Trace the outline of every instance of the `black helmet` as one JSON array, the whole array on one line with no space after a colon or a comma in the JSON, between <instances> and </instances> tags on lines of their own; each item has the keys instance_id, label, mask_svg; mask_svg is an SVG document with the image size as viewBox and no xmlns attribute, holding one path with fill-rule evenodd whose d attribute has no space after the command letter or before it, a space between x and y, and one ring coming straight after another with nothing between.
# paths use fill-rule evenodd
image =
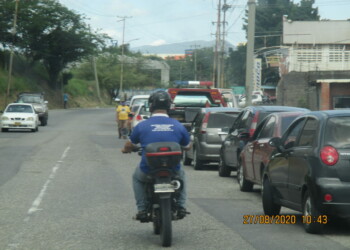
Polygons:
<instances>
[{"instance_id":1,"label":"black helmet","mask_svg":"<svg viewBox=\"0 0 350 250\"><path fill-rule=\"evenodd\" d=\"M155 110L169 110L171 105L171 99L168 93L164 91L157 91L150 96L148 101L149 103L150 112L152 112Z\"/></svg>"}]
</instances>

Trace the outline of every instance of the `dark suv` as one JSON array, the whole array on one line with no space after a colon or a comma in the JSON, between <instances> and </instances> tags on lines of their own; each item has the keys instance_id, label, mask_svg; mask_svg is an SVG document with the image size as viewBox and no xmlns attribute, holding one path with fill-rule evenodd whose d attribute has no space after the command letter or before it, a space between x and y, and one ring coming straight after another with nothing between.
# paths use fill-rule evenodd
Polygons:
<instances>
[{"instance_id":1,"label":"dark suv","mask_svg":"<svg viewBox=\"0 0 350 250\"><path fill-rule=\"evenodd\" d=\"M253 135L259 123L268 115L275 112L302 111L310 111L307 109L299 108L295 107L281 106L249 106L244 108L229 130L228 135L222 143L220 151L220 158L218 172L219 170L219 176L224 177L230 176L231 170L236 170L239 165L239 157L241 152L243 148L247 142Z\"/></svg>"},{"instance_id":2,"label":"dark suv","mask_svg":"<svg viewBox=\"0 0 350 250\"><path fill-rule=\"evenodd\" d=\"M222 132L222 128L226 127L231 125L237 117L241 110L237 108L219 107L215 108L201 108L198 112L193 121L190 131L191 142L193 145L190 150L184 153L183 156L184 164L188 165L192 162L195 170L201 169L204 163L215 162L219 162L219 155L220 147L223 139L222 137L228 134Z\"/></svg>"},{"instance_id":3,"label":"dark suv","mask_svg":"<svg viewBox=\"0 0 350 250\"><path fill-rule=\"evenodd\" d=\"M329 215L346 218L350 218L350 139L350 111L331 110L333 111L320 111L310 112L299 117L293 122L281 138L273 138L268 142L277 149L272 155L263 177L262 199L264 212L268 215L278 215L282 206L298 211L302 211L303 226L308 233L319 233L323 225L327 223Z\"/></svg>"},{"instance_id":4,"label":"dark suv","mask_svg":"<svg viewBox=\"0 0 350 250\"><path fill-rule=\"evenodd\" d=\"M33 105L36 113L37 113L42 126L46 126L48 121L48 109L47 105L48 103L49 102L44 99L44 94L42 93L37 93L28 92L24 93L19 94L16 102L19 103L29 103Z\"/></svg>"}]
</instances>

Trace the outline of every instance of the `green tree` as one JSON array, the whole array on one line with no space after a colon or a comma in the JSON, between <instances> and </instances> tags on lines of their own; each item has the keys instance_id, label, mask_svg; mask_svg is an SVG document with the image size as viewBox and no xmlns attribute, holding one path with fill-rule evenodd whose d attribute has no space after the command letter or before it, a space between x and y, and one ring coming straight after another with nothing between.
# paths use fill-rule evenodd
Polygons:
<instances>
[{"instance_id":1,"label":"green tree","mask_svg":"<svg viewBox=\"0 0 350 250\"><path fill-rule=\"evenodd\" d=\"M1 13L0 18L0 24L4 24L0 32L3 36L0 37L1 43L7 46L13 44L19 52L23 52L34 61L42 61L49 75L49 83L52 88L57 89L59 76L62 71L69 63L74 62L94 53L99 46L103 46L105 36L91 33L84 21L83 17L71 11L55 0L40 0L20 1L18 9L17 28L16 36L12 40L10 24L14 18L8 18L14 15L14 1L6 0L2 0L0 4Z\"/></svg>"}]
</instances>

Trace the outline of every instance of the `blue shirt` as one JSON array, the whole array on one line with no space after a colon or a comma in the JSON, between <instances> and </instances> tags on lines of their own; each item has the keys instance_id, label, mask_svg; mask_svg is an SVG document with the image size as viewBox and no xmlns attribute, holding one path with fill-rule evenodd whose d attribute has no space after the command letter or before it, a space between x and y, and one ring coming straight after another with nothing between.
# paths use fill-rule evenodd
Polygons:
<instances>
[{"instance_id":1,"label":"blue shirt","mask_svg":"<svg viewBox=\"0 0 350 250\"><path fill-rule=\"evenodd\" d=\"M165 114L155 114L148 119L139 123L133 130L131 136L130 134L130 139L133 144L139 144L140 142L142 148L144 149L149 143L167 141L171 142L175 142L179 144L184 147L189 145L190 141L189 134L185 127L181 123L174 119L170 118ZM143 150L140 165L141 170L145 173L149 173L149 167L146 162L145 152ZM176 170L180 170L180 163L176 168Z\"/></svg>"}]
</instances>

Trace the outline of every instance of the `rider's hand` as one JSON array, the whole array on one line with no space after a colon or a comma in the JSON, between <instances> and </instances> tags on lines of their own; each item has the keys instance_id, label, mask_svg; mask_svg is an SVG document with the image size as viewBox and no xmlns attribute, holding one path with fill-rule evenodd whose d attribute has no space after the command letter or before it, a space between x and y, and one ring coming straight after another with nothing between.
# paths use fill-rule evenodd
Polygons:
<instances>
[{"instance_id":1,"label":"rider's hand","mask_svg":"<svg viewBox=\"0 0 350 250\"><path fill-rule=\"evenodd\" d=\"M120 151L123 153L130 153L132 152L124 148Z\"/></svg>"}]
</instances>

